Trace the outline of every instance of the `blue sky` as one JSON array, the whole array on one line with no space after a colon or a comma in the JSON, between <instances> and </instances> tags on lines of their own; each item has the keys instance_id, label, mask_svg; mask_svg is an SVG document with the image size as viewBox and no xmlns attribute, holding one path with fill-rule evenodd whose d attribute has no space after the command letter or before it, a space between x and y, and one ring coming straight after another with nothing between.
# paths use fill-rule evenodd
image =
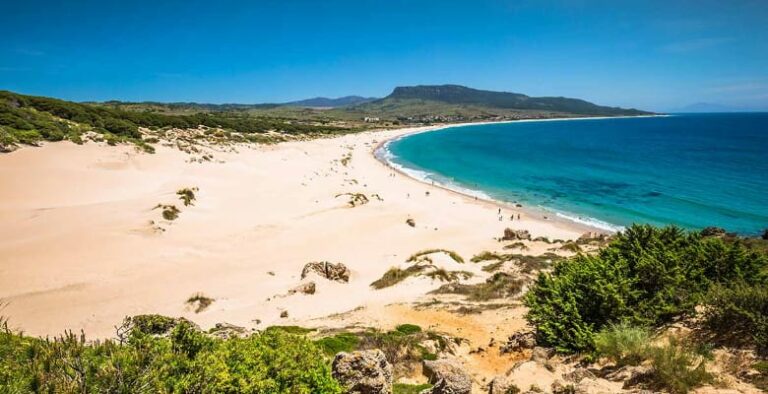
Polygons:
<instances>
[{"instance_id":1,"label":"blue sky","mask_svg":"<svg viewBox=\"0 0 768 394\"><path fill-rule=\"evenodd\" d=\"M40 1L28 0L3 3L0 22L0 89L81 101L96 100L231 102L248 103L285 101L316 96L386 96L397 85L457 83L483 89L513 91L527 94L579 97L602 104L663 110L698 102L714 102L731 106L768 109L768 0L739 1L577 1L369 1L365 0L345 1Z\"/></svg>"}]
</instances>

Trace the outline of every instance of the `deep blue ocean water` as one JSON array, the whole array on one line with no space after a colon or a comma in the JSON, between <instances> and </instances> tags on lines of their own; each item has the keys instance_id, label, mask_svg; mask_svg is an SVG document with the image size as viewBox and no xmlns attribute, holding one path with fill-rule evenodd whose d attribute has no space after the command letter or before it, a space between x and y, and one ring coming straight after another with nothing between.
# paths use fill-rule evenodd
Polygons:
<instances>
[{"instance_id":1,"label":"deep blue ocean water","mask_svg":"<svg viewBox=\"0 0 768 394\"><path fill-rule=\"evenodd\" d=\"M442 183L450 187L478 192L498 200L521 203L551 211L557 215L607 228L619 228L633 223L674 224L691 229L718 226L734 232L753 235L768 227L768 113L740 113L736 114L682 114L659 117L547 121L465 126L412 135L390 142L383 153L394 164L419 177Z\"/></svg>"}]
</instances>

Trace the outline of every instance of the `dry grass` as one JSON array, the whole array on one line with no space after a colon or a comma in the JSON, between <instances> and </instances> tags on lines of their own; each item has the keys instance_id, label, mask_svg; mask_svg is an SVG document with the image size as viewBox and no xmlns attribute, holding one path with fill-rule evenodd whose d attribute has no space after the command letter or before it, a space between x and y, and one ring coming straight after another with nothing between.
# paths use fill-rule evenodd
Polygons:
<instances>
[{"instance_id":1,"label":"dry grass","mask_svg":"<svg viewBox=\"0 0 768 394\"><path fill-rule=\"evenodd\" d=\"M444 253L451 257L455 261L458 263L465 263L464 259L457 253L451 250L443 249L428 249L416 253L410 256L407 260L407 262L413 262L417 261L420 257L435 253Z\"/></svg>"},{"instance_id":2,"label":"dry grass","mask_svg":"<svg viewBox=\"0 0 768 394\"><path fill-rule=\"evenodd\" d=\"M187 299L186 304L193 308L195 313L199 313L203 311L209 307L209 306L216 300L201 293L196 293Z\"/></svg>"}]
</instances>

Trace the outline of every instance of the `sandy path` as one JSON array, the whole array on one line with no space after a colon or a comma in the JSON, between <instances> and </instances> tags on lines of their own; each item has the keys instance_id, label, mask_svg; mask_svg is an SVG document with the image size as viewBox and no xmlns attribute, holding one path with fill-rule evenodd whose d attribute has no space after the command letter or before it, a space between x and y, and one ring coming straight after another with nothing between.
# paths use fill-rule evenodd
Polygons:
<instances>
[{"instance_id":1,"label":"sandy path","mask_svg":"<svg viewBox=\"0 0 768 394\"><path fill-rule=\"evenodd\" d=\"M414 252L428 248L449 248L469 258L473 253L499 245L494 239L507 227L530 229L532 234L564 239L579 236L585 229L524 216L522 222L498 222L497 206L424 184L391 171L370 154L379 142L414 130L403 129L260 147L240 147L238 153L216 153L216 162L188 163L189 155L166 147L152 155L136 153L128 146L110 147L93 144L79 146L66 142L48 144L41 148L26 148L0 157L0 298L8 304L0 313L10 318L11 325L35 335L55 335L66 329L84 330L92 337L112 336L114 327L128 314L153 313L187 317L207 328L220 321L256 328L274 324L294 324L363 305L370 306L413 300L435 286L420 280L377 292L368 285ZM343 284L317 279L317 294L276 297L299 284L303 264L321 260L345 263L352 271L351 283ZM210 308L196 315L184 301L198 291L216 299ZM184 207L174 193L182 187L199 187L195 206ZM366 193L371 203L350 209L338 193ZM175 222L164 221L156 204L176 204L182 211ZM339 160L349 153L352 159L345 167ZM407 217L417 221L414 229L405 224ZM154 232L150 220L166 230ZM290 313L287 319L279 318L282 311ZM515 210L505 207L506 217Z\"/></svg>"}]
</instances>

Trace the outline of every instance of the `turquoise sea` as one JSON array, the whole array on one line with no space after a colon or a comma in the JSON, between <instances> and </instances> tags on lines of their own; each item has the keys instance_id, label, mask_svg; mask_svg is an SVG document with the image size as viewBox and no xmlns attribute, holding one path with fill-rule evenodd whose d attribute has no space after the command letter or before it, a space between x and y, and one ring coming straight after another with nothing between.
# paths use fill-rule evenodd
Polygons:
<instances>
[{"instance_id":1,"label":"turquoise sea","mask_svg":"<svg viewBox=\"0 0 768 394\"><path fill-rule=\"evenodd\" d=\"M423 180L438 182L450 188L507 202L516 202L546 210L557 216L607 229L618 229L633 223L674 224L690 229L717 226L746 235L756 235L768 226L768 113L739 113L735 114L681 114L659 117L565 120L502 123L454 127L406 136L388 143L378 153L397 167Z\"/></svg>"}]
</instances>

